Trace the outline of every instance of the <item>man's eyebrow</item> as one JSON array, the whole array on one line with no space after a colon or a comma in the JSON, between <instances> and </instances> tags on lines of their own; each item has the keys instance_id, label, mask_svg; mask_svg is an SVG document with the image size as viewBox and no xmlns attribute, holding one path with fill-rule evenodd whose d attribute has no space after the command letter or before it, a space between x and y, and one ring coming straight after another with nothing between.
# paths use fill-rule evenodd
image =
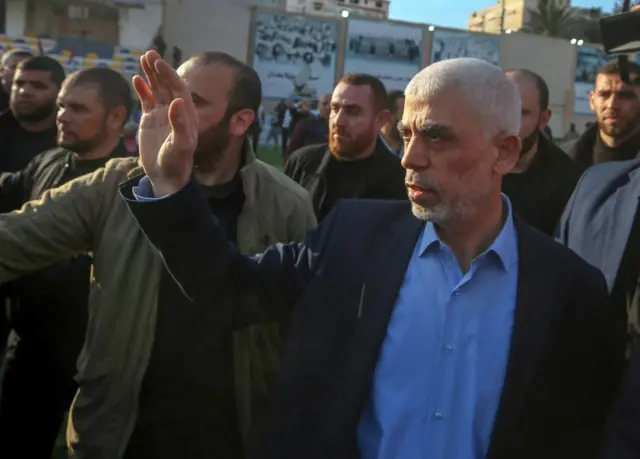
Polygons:
<instances>
[{"instance_id":1,"label":"man's eyebrow","mask_svg":"<svg viewBox=\"0 0 640 459\"><path fill-rule=\"evenodd\" d=\"M456 137L454 130L449 126L444 124L431 122L426 122L418 127L418 131L423 135L439 137L445 139L451 139ZM397 127L400 132L405 132L410 129L410 127L401 122L399 122Z\"/></svg>"}]
</instances>

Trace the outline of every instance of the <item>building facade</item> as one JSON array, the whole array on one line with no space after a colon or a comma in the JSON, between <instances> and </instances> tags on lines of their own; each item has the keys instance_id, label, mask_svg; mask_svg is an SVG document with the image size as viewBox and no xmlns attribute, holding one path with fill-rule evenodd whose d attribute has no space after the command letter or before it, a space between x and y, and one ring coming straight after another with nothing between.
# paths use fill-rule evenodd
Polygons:
<instances>
[{"instance_id":1,"label":"building facade","mask_svg":"<svg viewBox=\"0 0 640 459\"><path fill-rule=\"evenodd\" d=\"M496 4L474 12L470 15L467 28L472 31L498 34L506 30L516 31L522 29L529 19L529 10L535 10L538 4L538 0L499 0ZM557 7L570 6L570 0L549 0L555 2Z\"/></svg>"}]
</instances>

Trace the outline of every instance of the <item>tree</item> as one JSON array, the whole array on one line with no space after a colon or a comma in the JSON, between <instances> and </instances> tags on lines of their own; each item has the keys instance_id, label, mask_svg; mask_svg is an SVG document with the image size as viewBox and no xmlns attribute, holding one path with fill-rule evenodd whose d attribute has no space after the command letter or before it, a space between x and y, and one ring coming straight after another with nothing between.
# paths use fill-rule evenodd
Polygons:
<instances>
[{"instance_id":1,"label":"tree","mask_svg":"<svg viewBox=\"0 0 640 459\"><path fill-rule=\"evenodd\" d=\"M579 26L579 22L574 15L571 6L557 6L554 1L544 0L539 0L538 4L536 9L528 9L528 19L523 30L532 33L554 37L563 38L571 38L575 37L575 33Z\"/></svg>"}]
</instances>

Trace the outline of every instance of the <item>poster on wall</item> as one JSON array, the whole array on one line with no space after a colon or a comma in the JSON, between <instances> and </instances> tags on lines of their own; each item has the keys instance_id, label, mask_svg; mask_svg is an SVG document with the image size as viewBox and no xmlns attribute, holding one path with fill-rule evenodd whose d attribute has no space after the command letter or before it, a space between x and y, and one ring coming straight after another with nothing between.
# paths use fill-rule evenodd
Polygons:
<instances>
[{"instance_id":1,"label":"poster on wall","mask_svg":"<svg viewBox=\"0 0 640 459\"><path fill-rule=\"evenodd\" d=\"M499 65L500 51L500 38L497 36L493 36L469 33L469 32L441 30L436 29L433 33L431 52L431 63L437 62L441 60L464 57L470 57L482 59L495 65Z\"/></svg>"},{"instance_id":2,"label":"poster on wall","mask_svg":"<svg viewBox=\"0 0 640 459\"><path fill-rule=\"evenodd\" d=\"M574 82L574 113L581 114L591 114L592 112L589 106L589 95L593 87L597 72L600 67L614 58L605 54L602 49L594 46L579 46L577 49L577 55L576 70Z\"/></svg>"},{"instance_id":3,"label":"poster on wall","mask_svg":"<svg viewBox=\"0 0 640 459\"><path fill-rule=\"evenodd\" d=\"M404 90L411 79L422 67L422 51L425 47L424 29L418 26L405 25L386 22L353 19L348 22L348 27L344 66L344 73L366 73L378 77L384 84L387 90Z\"/></svg>"},{"instance_id":4,"label":"poster on wall","mask_svg":"<svg viewBox=\"0 0 640 459\"><path fill-rule=\"evenodd\" d=\"M339 28L336 22L300 16L262 12L257 12L255 18L254 40L252 65L261 78L264 98L293 99L315 99L324 93L331 93L335 82Z\"/></svg>"}]
</instances>

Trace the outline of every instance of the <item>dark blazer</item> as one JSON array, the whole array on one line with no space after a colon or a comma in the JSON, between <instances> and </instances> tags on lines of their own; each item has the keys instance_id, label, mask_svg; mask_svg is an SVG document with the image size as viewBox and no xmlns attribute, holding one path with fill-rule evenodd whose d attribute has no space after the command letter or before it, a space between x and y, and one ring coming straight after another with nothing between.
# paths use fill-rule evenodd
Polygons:
<instances>
[{"instance_id":1,"label":"dark blazer","mask_svg":"<svg viewBox=\"0 0 640 459\"><path fill-rule=\"evenodd\" d=\"M574 251L586 261L601 270L604 274L609 291L613 288L638 207L640 196L640 160L619 162L607 162L588 168L579 181L561 219L557 236L561 243Z\"/></svg>"},{"instance_id":2,"label":"dark blazer","mask_svg":"<svg viewBox=\"0 0 640 459\"><path fill-rule=\"evenodd\" d=\"M602 163L587 170L580 180L563 216L558 235L561 242L604 273L609 290L613 290L626 246L628 241L638 208L640 196L640 161L634 161ZM636 459L640 457L640 349L636 349L631 359L627 372L607 424L603 455L602 459ZM626 312L622 307L611 312L617 323L616 328L621 339L626 336L627 326Z\"/></svg>"},{"instance_id":3,"label":"dark blazer","mask_svg":"<svg viewBox=\"0 0 640 459\"><path fill-rule=\"evenodd\" d=\"M187 295L210 295L212 308L223 290L258 291L260 300L250 306L235 304L233 313L237 322L260 320L260 315L290 316L290 326L269 435L256 457L267 459L328 459L359 458L355 432L369 395L380 350L408 262L424 223L412 216L409 202L355 200L340 202L317 230L311 233L304 244L276 245L254 258L243 258L227 240L194 183L170 197L153 203L128 204L148 238L161 253L167 267ZM512 341L504 387L489 450L488 459L583 459L595 456L606 411L619 377L613 356L619 355L609 334L607 308L608 296L602 275L555 241L518 221L520 272Z\"/></svg>"}]
</instances>

